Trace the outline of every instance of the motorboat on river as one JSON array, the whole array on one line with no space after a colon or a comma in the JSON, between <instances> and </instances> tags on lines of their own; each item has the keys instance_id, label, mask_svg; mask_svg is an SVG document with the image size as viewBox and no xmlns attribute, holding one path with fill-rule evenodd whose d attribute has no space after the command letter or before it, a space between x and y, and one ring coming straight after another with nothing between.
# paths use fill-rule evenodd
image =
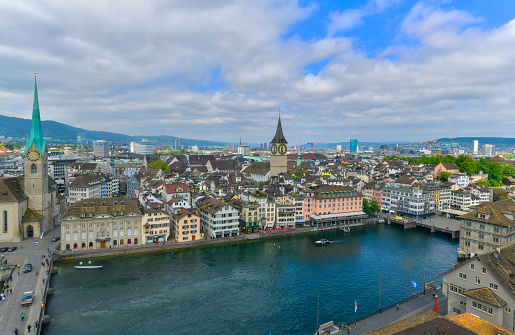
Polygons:
<instances>
[{"instance_id":1,"label":"motorboat on river","mask_svg":"<svg viewBox=\"0 0 515 335\"><path fill-rule=\"evenodd\" d=\"M322 239L320 240L315 242L316 247L317 246L321 246L326 245L332 243L328 240L326 239Z\"/></svg>"},{"instance_id":2,"label":"motorboat on river","mask_svg":"<svg viewBox=\"0 0 515 335\"><path fill-rule=\"evenodd\" d=\"M103 267L104 266L100 266L84 265L85 266L80 265L79 266L75 266L74 268L79 269L98 269Z\"/></svg>"}]
</instances>

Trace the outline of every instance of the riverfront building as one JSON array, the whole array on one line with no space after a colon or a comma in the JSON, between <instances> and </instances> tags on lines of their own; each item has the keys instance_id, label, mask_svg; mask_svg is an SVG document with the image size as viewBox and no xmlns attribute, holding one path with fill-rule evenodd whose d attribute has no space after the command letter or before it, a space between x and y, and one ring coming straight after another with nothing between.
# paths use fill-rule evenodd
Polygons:
<instances>
[{"instance_id":1,"label":"riverfront building","mask_svg":"<svg viewBox=\"0 0 515 335\"><path fill-rule=\"evenodd\" d=\"M392 186L383 188L382 193L381 210L394 211L399 214L402 215L419 218L433 216L435 209L435 201L433 192L414 188L393 187Z\"/></svg>"},{"instance_id":2,"label":"riverfront building","mask_svg":"<svg viewBox=\"0 0 515 335\"><path fill-rule=\"evenodd\" d=\"M472 253L477 254L488 252L508 245L515 242L515 203L512 199L507 199L491 203L487 202L482 203L475 207L476 211L460 216L461 221L460 232L460 240L458 252L458 257L466 257Z\"/></svg>"},{"instance_id":3,"label":"riverfront building","mask_svg":"<svg viewBox=\"0 0 515 335\"><path fill-rule=\"evenodd\" d=\"M348 224L360 222L361 218L366 214L362 210L363 200L363 196L351 187L345 186L321 186L315 191L306 190L306 196L304 199L304 208L305 222L309 221L311 225L324 226L338 224Z\"/></svg>"},{"instance_id":4,"label":"riverfront building","mask_svg":"<svg viewBox=\"0 0 515 335\"><path fill-rule=\"evenodd\" d=\"M179 208L175 210L172 216L172 234L175 242L186 242L198 240L203 239L204 235L201 231L200 217L198 214L196 209L191 209Z\"/></svg>"},{"instance_id":5,"label":"riverfront building","mask_svg":"<svg viewBox=\"0 0 515 335\"><path fill-rule=\"evenodd\" d=\"M154 208L146 209L144 216L142 218L142 228L143 236L141 244L145 244L160 243L168 241L168 238L170 234L170 215L166 212L162 210Z\"/></svg>"},{"instance_id":6,"label":"riverfront building","mask_svg":"<svg viewBox=\"0 0 515 335\"><path fill-rule=\"evenodd\" d=\"M73 250L100 249L122 247L128 245L137 245L141 239L141 230L143 213L137 200L133 198L90 198L75 202L74 204L70 205L61 218L61 250L65 251Z\"/></svg>"},{"instance_id":7,"label":"riverfront building","mask_svg":"<svg viewBox=\"0 0 515 335\"><path fill-rule=\"evenodd\" d=\"M510 244L509 246L478 255L465 262L460 263L450 270L440 275L443 279L442 292L447 298L447 312L456 314L469 313L476 315L482 319L511 330L515 330L514 324L515 302L515 287L514 283L515 263L515 244Z\"/></svg>"},{"instance_id":8,"label":"riverfront building","mask_svg":"<svg viewBox=\"0 0 515 335\"><path fill-rule=\"evenodd\" d=\"M197 200L197 205L199 209L202 229L206 237L214 238L229 237L239 235L239 214L238 210L229 204L219 200L207 196Z\"/></svg>"}]
</instances>

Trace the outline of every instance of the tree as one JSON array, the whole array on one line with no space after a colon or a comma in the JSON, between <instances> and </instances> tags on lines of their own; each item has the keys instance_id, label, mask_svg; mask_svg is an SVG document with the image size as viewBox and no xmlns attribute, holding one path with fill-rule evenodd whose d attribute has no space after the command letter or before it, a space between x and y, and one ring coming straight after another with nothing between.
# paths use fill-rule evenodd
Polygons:
<instances>
[{"instance_id":1,"label":"tree","mask_svg":"<svg viewBox=\"0 0 515 335\"><path fill-rule=\"evenodd\" d=\"M369 204L369 208L372 214L374 214L380 211L380 208L378 202L376 200L372 200Z\"/></svg>"},{"instance_id":2,"label":"tree","mask_svg":"<svg viewBox=\"0 0 515 335\"><path fill-rule=\"evenodd\" d=\"M446 182L448 181L448 177L453 173L446 171L442 171L440 176L440 180Z\"/></svg>"},{"instance_id":3,"label":"tree","mask_svg":"<svg viewBox=\"0 0 515 335\"><path fill-rule=\"evenodd\" d=\"M171 170L166 163L160 160L158 160L148 164L148 168L156 169L160 169L163 173L167 174L171 173Z\"/></svg>"},{"instance_id":4,"label":"tree","mask_svg":"<svg viewBox=\"0 0 515 335\"><path fill-rule=\"evenodd\" d=\"M493 201L497 201L510 198L509 197L508 194L504 189L500 188L495 188L493 191Z\"/></svg>"},{"instance_id":5,"label":"tree","mask_svg":"<svg viewBox=\"0 0 515 335\"><path fill-rule=\"evenodd\" d=\"M367 199L365 198L363 198L363 203L362 208L363 212L365 212L368 216L371 213L369 203Z\"/></svg>"}]
</instances>

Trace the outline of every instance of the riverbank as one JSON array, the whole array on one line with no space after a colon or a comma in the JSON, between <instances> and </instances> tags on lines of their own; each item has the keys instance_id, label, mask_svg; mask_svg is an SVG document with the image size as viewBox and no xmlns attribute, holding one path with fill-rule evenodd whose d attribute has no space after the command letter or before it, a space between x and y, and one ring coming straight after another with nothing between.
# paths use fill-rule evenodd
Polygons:
<instances>
[{"instance_id":1,"label":"riverbank","mask_svg":"<svg viewBox=\"0 0 515 335\"><path fill-rule=\"evenodd\" d=\"M195 248L202 248L214 246L219 246L229 244L242 243L267 239L279 238L301 234L306 234L329 230L334 230L340 227L336 225L328 227L317 227L297 228L293 230L278 232L243 234L236 237L231 237L218 239L202 240L189 242L157 244L119 247L117 248L97 250L74 251L56 252L56 261L77 260L79 259L116 256L134 254L150 253ZM375 220L359 224L349 225L352 227L376 224Z\"/></svg>"}]
</instances>

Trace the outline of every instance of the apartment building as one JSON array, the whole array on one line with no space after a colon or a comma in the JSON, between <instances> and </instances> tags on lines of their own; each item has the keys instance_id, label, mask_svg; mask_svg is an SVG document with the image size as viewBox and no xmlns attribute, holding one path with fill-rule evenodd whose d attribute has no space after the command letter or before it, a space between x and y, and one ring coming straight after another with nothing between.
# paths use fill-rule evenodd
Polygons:
<instances>
[{"instance_id":1,"label":"apartment building","mask_svg":"<svg viewBox=\"0 0 515 335\"><path fill-rule=\"evenodd\" d=\"M168 239L170 234L170 215L165 211L160 209L154 208L150 208L146 210L142 219L142 228L143 236L141 244L165 243Z\"/></svg>"},{"instance_id":2,"label":"apartment building","mask_svg":"<svg viewBox=\"0 0 515 335\"><path fill-rule=\"evenodd\" d=\"M204 235L201 231L201 221L197 209L191 209L179 208L174 210L174 214L172 216L172 235L175 241L180 243L185 242L193 241L203 239Z\"/></svg>"},{"instance_id":3,"label":"apartment building","mask_svg":"<svg viewBox=\"0 0 515 335\"><path fill-rule=\"evenodd\" d=\"M202 230L206 237L214 238L230 237L239 235L239 213L237 209L230 205L222 201L207 196L198 200L197 204L199 211Z\"/></svg>"},{"instance_id":4,"label":"apartment building","mask_svg":"<svg viewBox=\"0 0 515 335\"><path fill-rule=\"evenodd\" d=\"M230 200L228 203L239 211L240 220L239 220L241 232L246 233L257 233L259 229L259 219L258 212L259 206L257 202L248 202L237 199Z\"/></svg>"},{"instance_id":5,"label":"apartment building","mask_svg":"<svg viewBox=\"0 0 515 335\"><path fill-rule=\"evenodd\" d=\"M474 253L476 254L488 252L497 248L500 248L515 242L515 202L509 198L505 200L497 201L492 203L488 202L484 202L476 206L474 211L461 216L460 237L460 242L458 252L458 256L465 256Z\"/></svg>"},{"instance_id":6,"label":"apartment building","mask_svg":"<svg viewBox=\"0 0 515 335\"><path fill-rule=\"evenodd\" d=\"M412 217L421 218L434 215L435 207L435 198L432 192L422 189L395 187L389 186L382 189L382 210L394 211L398 214Z\"/></svg>"},{"instance_id":7,"label":"apartment building","mask_svg":"<svg viewBox=\"0 0 515 335\"><path fill-rule=\"evenodd\" d=\"M296 193L292 193L294 192L288 194L286 200L286 204L295 206L295 225L304 225L305 223L304 206L304 194Z\"/></svg>"},{"instance_id":8,"label":"apartment building","mask_svg":"<svg viewBox=\"0 0 515 335\"><path fill-rule=\"evenodd\" d=\"M295 227L296 213L296 205L275 204L276 211L275 215L276 219L275 228L280 228L284 229L288 227L293 228Z\"/></svg>"},{"instance_id":9,"label":"apartment building","mask_svg":"<svg viewBox=\"0 0 515 335\"><path fill-rule=\"evenodd\" d=\"M471 313L482 319L512 331L515 330L514 324L515 302L515 288L513 284L513 279L515 271L515 243L508 246L474 256L469 260L456 265L455 267L438 276L443 278L442 291L447 298L447 311L454 314Z\"/></svg>"}]
</instances>

